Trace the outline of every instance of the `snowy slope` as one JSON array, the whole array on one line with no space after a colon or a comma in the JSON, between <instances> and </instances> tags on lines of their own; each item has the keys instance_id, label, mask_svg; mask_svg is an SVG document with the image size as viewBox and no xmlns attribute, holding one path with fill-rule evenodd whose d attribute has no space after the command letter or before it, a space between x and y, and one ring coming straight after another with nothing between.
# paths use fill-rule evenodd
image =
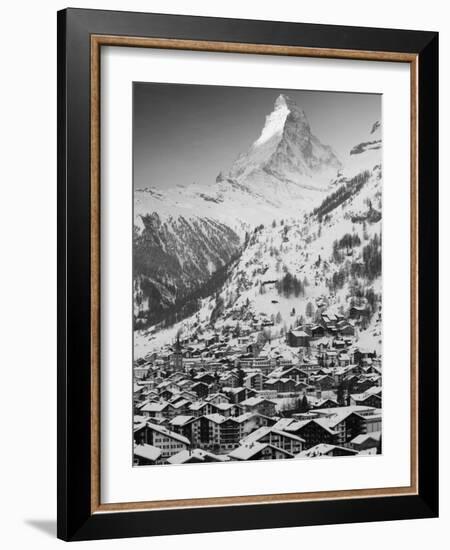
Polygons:
<instances>
[{"instance_id":1,"label":"snowy slope","mask_svg":"<svg viewBox=\"0 0 450 550\"><path fill-rule=\"evenodd\" d=\"M305 313L308 300L317 301L323 296L333 296L331 282L343 277L343 267L330 260L334 241L348 234L356 236L362 244L381 230L381 125L375 123L366 141L352 148L343 166L329 146L323 145L312 132L304 111L284 95L280 94L260 134L248 151L239 157L227 173L220 173L210 187L192 184L163 191L150 188L135 191L135 314L143 325L157 323L170 311L174 322L198 308L197 300L206 296L202 289L216 272L221 271L214 284L223 285L223 300L227 303L235 302L235 308L249 307L253 315L263 314L277 318L278 333L287 330ZM301 295L280 296L276 286L265 281L281 279L287 272L299 279L305 288ZM346 288L340 290L333 298L337 307L347 308ZM202 305L210 312L216 305L205 299ZM228 275L231 263L240 256L233 272ZM362 262L361 249L351 251ZM331 203L324 209L319 209L331 196ZM328 212L337 200L340 204L334 211ZM217 288L210 285L208 292L215 292ZM340 193L345 189L343 205ZM340 195L335 200L332 193ZM377 142L375 146L366 143Z\"/></svg>"},{"instance_id":2,"label":"snowy slope","mask_svg":"<svg viewBox=\"0 0 450 550\"><path fill-rule=\"evenodd\" d=\"M342 172L342 180L331 192L347 187L352 192L323 215L319 207L307 213L299 212L294 216L266 218L265 223L252 231L239 258L230 268L228 276L217 294L202 300L199 311L168 329L155 333L141 332L136 336L137 354L145 354L171 342L178 331L188 334L196 330L213 330L225 325L255 326L258 322L266 340L265 351L269 354L277 354L282 350L285 357L294 352L283 343L286 331L297 326L301 321L313 322L318 311L326 310L347 313L351 305L366 305L374 296L372 321L357 334L361 345L381 352L381 323L378 313L381 306L381 274L378 266L368 273L365 264L370 251L381 238L381 149L370 149L359 153L360 166L364 168L363 175L352 179ZM283 293L281 282L288 273L301 283L298 289ZM351 246L343 245L336 251L336 244L349 236L353 237ZM267 322L274 325L262 328ZM212 311L218 312L212 320Z\"/></svg>"},{"instance_id":3,"label":"snowy slope","mask_svg":"<svg viewBox=\"0 0 450 550\"><path fill-rule=\"evenodd\" d=\"M270 216L275 217L289 213L296 214L299 210L306 211L323 198L331 182L341 168L341 164L330 147L322 144L312 132L304 111L283 94L276 100L273 112L268 115L260 135L247 152L241 155L227 172L221 172L210 185L188 184L163 191L151 187L135 190L134 207L134 222L139 229L143 228L142 217L157 212L161 218L182 216L214 218L238 230L244 226L253 226Z\"/></svg>"}]
</instances>

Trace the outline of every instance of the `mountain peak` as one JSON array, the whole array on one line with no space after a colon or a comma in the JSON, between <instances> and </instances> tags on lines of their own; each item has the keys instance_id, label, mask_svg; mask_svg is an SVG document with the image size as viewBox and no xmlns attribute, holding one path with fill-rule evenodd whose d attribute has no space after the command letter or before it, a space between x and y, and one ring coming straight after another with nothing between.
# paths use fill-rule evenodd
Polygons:
<instances>
[{"instance_id":1,"label":"mountain peak","mask_svg":"<svg viewBox=\"0 0 450 550\"><path fill-rule=\"evenodd\" d=\"M276 136L281 136L286 119L290 112L290 110L287 104L286 97L282 94L280 94L275 102L273 111L268 115L266 117L264 126L258 139L254 142L253 146L257 147L267 142Z\"/></svg>"},{"instance_id":2,"label":"mountain peak","mask_svg":"<svg viewBox=\"0 0 450 550\"><path fill-rule=\"evenodd\" d=\"M239 156L227 174L227 178L244 185L252 187L260 191L262 187L281 187L286 188L289 183L302 188L323 188L341 165L330 147L325 145L312 133L310 125L304 110L300 107L288 96L282 93L275 100L273 110L266 116L265 123L259 136L247 152Z\"/></svg>"},{"instance_id":3,"label":"mountain peak","mask_svg":"<svg viewBox=\"0 0 450 550\"><path fill-rule=\"evenodd\" d=\"M290 102L290 98L284 94L281 93L277 98L275 101L274 108L276 109L282 107L287 107L289 102Z\"/></svg>"},{"instance_id":4,"label":"mountain peak","mask_svg":"<svg viewBox=\"0 0 450 550\"><path fill-rule=\"evenodd\" d=\"M291 112L295 111L302 114L306 119L306 116L302 108L298 106L296 102L289 96L285 94L281 93L277 98L274 105L274 109L285 107Z\"/></svg>"}]
</instances>

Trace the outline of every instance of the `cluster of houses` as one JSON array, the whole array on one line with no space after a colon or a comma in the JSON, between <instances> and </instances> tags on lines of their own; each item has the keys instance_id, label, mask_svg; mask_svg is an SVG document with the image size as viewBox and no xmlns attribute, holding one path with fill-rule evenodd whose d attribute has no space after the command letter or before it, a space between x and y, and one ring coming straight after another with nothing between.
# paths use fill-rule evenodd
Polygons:
<instances>
[{"instance_id":1,"label":"cluster of houses","mask_svg":"<svg viewBox=\"0 0 450 550\"><path fill-rule=\"evenodd\" d=\"M179 337L170 345L135 361L134 370L134 465L141 465L260 460L377 454L381 452L382 402L381 373L381 357L372 350L360 349L355 337L355 316L365 313L349 311L348 319L339 314L323 313L316 323L302 325L288 332L282 345L276 346L258 341L257 332L250 326L227 326L187 337Z\"/></svg>"}]
</instances>

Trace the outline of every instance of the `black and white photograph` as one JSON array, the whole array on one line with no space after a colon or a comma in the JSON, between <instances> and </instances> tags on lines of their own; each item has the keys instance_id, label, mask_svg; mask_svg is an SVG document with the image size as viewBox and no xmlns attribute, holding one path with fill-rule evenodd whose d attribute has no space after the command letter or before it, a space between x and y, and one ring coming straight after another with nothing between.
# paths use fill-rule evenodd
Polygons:
<instances>
[{"instance_id":1,"label":"black and white photograph","mask_svg":"<svg viewBox=\"0 0 450 550\"><path fill-rule=\"evenodd\" d=\"M378 94L133 82L133 420L133 466L194 463L366 456L382 454L382 96Z\"/></svg>"}]
</instances>

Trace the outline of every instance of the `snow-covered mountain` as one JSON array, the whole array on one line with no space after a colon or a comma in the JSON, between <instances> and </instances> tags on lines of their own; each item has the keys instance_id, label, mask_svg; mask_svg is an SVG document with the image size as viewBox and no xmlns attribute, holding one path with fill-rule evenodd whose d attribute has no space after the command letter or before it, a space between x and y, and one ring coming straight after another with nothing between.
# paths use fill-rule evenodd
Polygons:
<instances>
[{"instance_id":1,"label":"snow-covered mountain","mask_svg":"<svg viewBox=\"0 0 450 550\"><path fill-rule=\"evenodd\" d=\"M135 229L133 246L134 292L134 308L135 318L140 317L151 323L161 321L172 311L181 314L195 309L199 295L197 291L211 279L213 275L220 281L220 272L239 252L241 245L241 238L229 227L212 218L178 216L164 221L156 212L142 217L144 228L140 230Z\"/></svg>"},{"instance_id":2,"label":"snow-covered mountain","mask_svg":"<svg viewBox=\"0 0 450 550\"><path fill-rule=\"evenodd\" d=\"M325 310L347 314L352 304L370 309L370 320L358 328L358 344L381 353L381 226L382 222L381 195L382 176L381 149L366 149L358 154L360 165L365 169L352 176L347 176L343 170L340 180L314 209L294 216L267 218L266 223L256 226L249 235L240 254L227 267L221 284L215 292L199 300L197 311L169 327L156 331L140 331L135 335L136 357L157 350L173 341L178 331L186 335L201 331L211 331L225 325L254 326L255 320L265 327L265 353L274 356L281 353L284 357L293 352L285 343L285 332L303 322L313 322L318 312Z\"/></svg>"},{"instance_id":3,"label":"snow-covered mountain","mask_svg":"<svg viewBox=\"0 0 450 550\"><path fill-rule=\"evenodd\" d=\"M282 93L276 100L273 111L268 115L260 135L246 152L240 155L229 170L220 172L215 181L208 185L188 184L165 190L149 187L136 190L134 201L134 218L137 228L143 228L142 218L156 211L163 220L181 216L185 218L206 217L217 219L238 231L261 222L269 216L276 216L307 211L324 197L330 184L342 166L330 146L323 145L313 133L304 111Z\"/></svg>"},{"instance_id":4,"label":"snow-covered mountain","mask_svg":"<svg viewBox=\"0 0 450 550\"><path fill-rule=\"evenodd\" d=\"M344 167L329 146L322 144L312 132L304 111L284 95L279 95L259 136L246 153L240 155L228 171L220 173L210 187L191 184L162 191L151 187L135 191L134 205L135 219L134 247L135 319L139 319L139 325L167 320L172 324L194 312L222 288L230 284L236 272L244 272L250 277L249 266L255 264L253 271L265 271L276 278L280 267L303 277L311 277L322 293L328 292L327 285L323 280L316 284L316 269L312 267L314 251L322 249L325 256L330 245L328 241L323 245L316 241L320 226L325 239L337 238L351 232L362 233L362 222L366 220L363 238L368 233L367 224L379 223L382 209L376 207L380 198L381 150L378 146L355 145ZM367 142L376 142L381 131L380 125L375 123ZM256 283L250 278L245 284L259 293ZM267 265L263 259L268 253L272 258ZM289 234L293 237L292 246L288 246ZM249 259L248 254L258 256L255 261ZM345 205L338 210L334 203Z\"/></svg>"},{"instance_id":5,"label":"snow-covered mountain","mask_svg":"<svg viewBox=\"0 0 450 550\"><path fill-rule=\"evenodd\" d=\"M239 157L225 177L231 183L236 182L256 192L260 191L278 198L290 194L294 197L300 199L312 196L310 191L323 191L327 189L330 180L342 166L330 146L325 145L313 134L305 112L288 97L282 94L276 100L273 111L266 118L265 124L260 135L247 152Z\"/></svg>"}]
</instances>

